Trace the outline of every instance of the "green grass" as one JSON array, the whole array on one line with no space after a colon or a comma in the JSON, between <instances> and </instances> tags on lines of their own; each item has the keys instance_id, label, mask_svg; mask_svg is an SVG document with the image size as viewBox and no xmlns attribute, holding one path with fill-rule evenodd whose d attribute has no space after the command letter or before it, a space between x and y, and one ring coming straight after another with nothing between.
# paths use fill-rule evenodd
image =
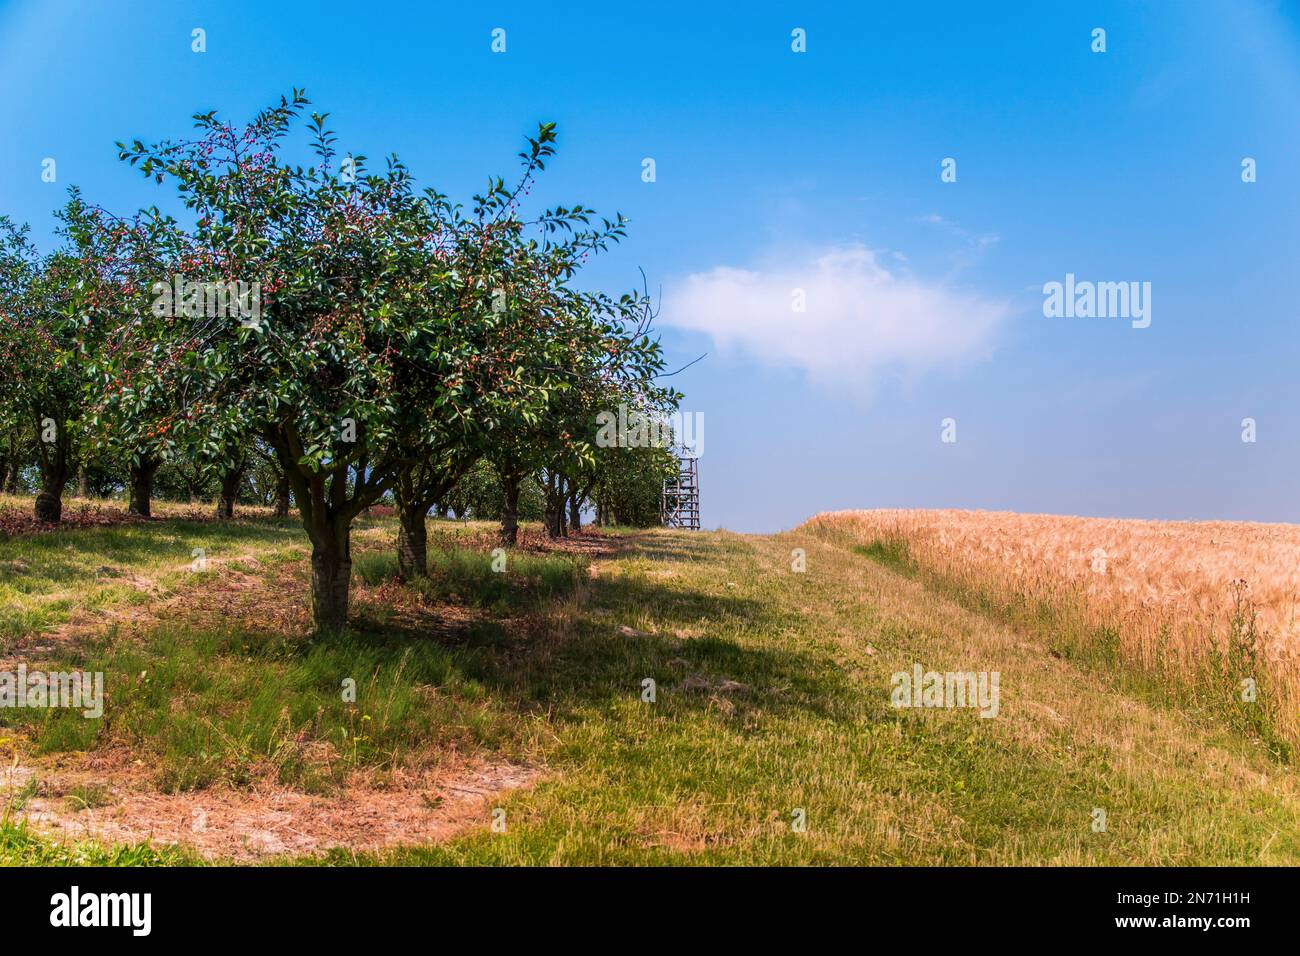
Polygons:
<instances>
[{"instance_id":1,"label":"green grass","mask_svg":"<svg viewBox=\"0 0 1300 956\"><path fill-rule=\"evenodd\" d=\"M149 588L161 594L190 581L194 547L204 547L207 557L214 562L251 551L281 551L292 542L296 556L303 554L301 527L293 520L263 520L220 523L175 521L55 531L12 537L0 536L0 654L15 638L49 629L68 620L75 610L95 610L149 601Z\"/></svg>"},{"instance_id":2,"label":"green grass","mask_svg":"<svg viewBox=\"0 0 1300 956\"><path fill-rule=\"evenodd\" d=\"M458 747L463 753L486 749L506 755L520 755L527 721L496 694L494 653L502 630L494 621L470 626L448 643L424 639L385 621L381 608L349 635L322 638L286 633L254 623L189 621L151 628L143 639L121 640L112 627L93 643L54 651L46 669L105 673L111 707L105 720L86 720L77 709L17 709L0 711L0 725L22 730L36 754L72 753L125 746L156 768L156 785L165 792L199 789L221 783L238 787L266 777L312 792L327 792L355 769L393 772L430 747ZM583 565L570 558L518 556L509 574L491 572L487 557L468 552L443 557L418 588L439 598L483 580L488 603L495 607L530 606L575 585ZM360 581L383 584L391 553L359 552Z\"/></svg>"},{"instance_id":3,"label":"green grass","mask_svg":"<svg viewBox=\"0 0 1300 956\"><path fill-rule=\"evenodd\" d=\"M897 572L910 574L916 569L911 559L907 540L900 538L878 539L866 545L857 545L852 548L853 552L877 562Z\"/></svg>"},{"instance_id":4,"label":"green grass","mask_svg":"<svg viewBox=\"0 0 1300 956\"><path fill-rule=\"evenodd\" d=\"M105 846L93 841L54 842L36 835L27 825L0 819L0 866L110 866L127 867L181 865L199 865L204 861L182 848L168 847L156 848L149 844L138 844L130 846Z\"/></svg>"},{"instance_id":5,"label":"green grass","mask_svg":"<svg viewBox=\"0 0 1300 956\"><path fill-rule=\"evenodd\" d=\"M558 779L505 802L511 826L504 835L486 831L443 845L365 856L337 852L324 859L334 863L462 864L831 863L900 864L1039 863L1132 864L1292 862L1300 858L1293 776L1259 789L1249 774L1278 772L1251 742L1228 739L1220 750L1174 713L1128 714L1136 704L1040 650L1028 661L982 660L1016 677L1003 692L1076 709L1078 726L1066 726L1005 701L1004 720L983 721L969 713L894 710L888 706L889 674L919 659L937 667L967 665L954 649L979 635L990 642L980 656L1007 653L990 622L945 607L947 634L903 608L924 594L881 571L872 582L892 592L885 608L854 593L859 571L837 553L800 538L748 540L732 535L661 535L622 565L620 579L595 596L589 622L529 685L537 698L556 702L560 743L547 754ZM654 635L610 641L609 623L628 621ZM789 550L799 544L808 551L808 574L789 573ZM655 705L639 701L639 674L661 682ZM690 676L715 689L726 679L744 685L736 692L686 690ZM1108 811L1108 832L1092 832L1092 813L1098 806ZM795 809L806 813L807 831L792 829ZM1206 764L1218 767L1216 784L1207 783ZM1224 782L1224 764L1243 776Z\"/></svg>"},{"instance_id":6,"label":"green grass","mask_svg":"<svg viewBox=\"0 0 1300 956\"><path fill-rule=\"evenodd\" d=\"M1253 735L1230 723L1208 724L1179 703L1119 689L1097 668L1053 654L1051 640L932 589L910 572L906 552L886 545L863 557L801 533L766 537L663 531L627 534L618 553L590 572L582 558L510 552L505 573L494 572L483 545L459 546L453 534L482 535L486 527L439 524L427 579L397 585L391 519L369 521L353 539L357 587L379 596L357 604L350 636L320 640L283 632L276 623L195 621L160 625L142 639L124 640L110 628L65 660L109 675L107 721L86 721L64 713L0 712L38 755L128 746L152 766L163 790L243 785L267 775L306 790L329 794L352 769L381 775L448 749L495 755L542 768L541 782L494 801L506 809L506 833L483 826L443 844L359 855L342 850L289 863L510 864L1294 864L1300 861L1300 779ZM890 706L891 674L917 662L934 669L998 670L1002 676L1001 712L991 721L960 710L898 710ZM52 845L11 822L0 829L0 862L187 863L184 852ZM290 530L269 526L244 533L286 603L301 601L302 559ZM176 529L160 524L140 529L142 555L175 547ZM408 611L446 605L458 610L444 627ZM184 532L185 544L229 531L206 525ZM790 570L794 548L807 552L807 573ZM356 703L341 699L344 678L357 682ZM1106 832L1093 832L1096 808L1107 813ZM642 700L646 679L655 681L655 701ZM791 826L800 810L807 828Z\"/></svg>"},{"instance_id":7,"label":"green grass","mask_svg":"<svg viewBox=\"0 0 1300 956\"><path fill-rule=\"evenodd\" d=\"M431 602L463 603L504 613L513 610L535 610L546 603L570 592L586 570L586 561L528 554L521 552L503 552L500 556L461 548L430 547L428 557L427 576L411 582L411 586ZM398 564L395 551L370 551L354 557L354 574L367 584L375 585L398 577Z\"/></svg>"}]
</instances>

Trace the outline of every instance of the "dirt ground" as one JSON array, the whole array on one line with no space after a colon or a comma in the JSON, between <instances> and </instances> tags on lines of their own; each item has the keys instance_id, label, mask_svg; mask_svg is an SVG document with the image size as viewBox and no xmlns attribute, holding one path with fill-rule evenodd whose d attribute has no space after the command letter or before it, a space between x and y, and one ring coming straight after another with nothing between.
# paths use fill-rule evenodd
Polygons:
<instances>
[{"instance_id":1,"label":"dirt ground","mask_svg":"<svg viewBox=\"0 0 1300 956\"><path fill-rule=\"evenodd\" d=\"M66 794L81 782L113 781L101 798L105 805L79 807L75 798L38 795L28 800L18 816L55 841L91 839L107 844L150 841L156 846L186 845L206 859L250 863L285 855L315 854L339 847L358 853L402 845L438 843L471 829L490 826L497 797L508 791L531 785L541 774L532 768L483 761L460 763L418 776L401 777L384 789L357 782L328 797L310 795L284 788L263 786L239 791L227 788L164 795L148 788L142 768L132 767L128 758L117 758L118 767L82 765L62 771L38 768L46 790ZM38 769L22 765L0 771L0 798L20 790Z\"/></svg>"}]
</instances>

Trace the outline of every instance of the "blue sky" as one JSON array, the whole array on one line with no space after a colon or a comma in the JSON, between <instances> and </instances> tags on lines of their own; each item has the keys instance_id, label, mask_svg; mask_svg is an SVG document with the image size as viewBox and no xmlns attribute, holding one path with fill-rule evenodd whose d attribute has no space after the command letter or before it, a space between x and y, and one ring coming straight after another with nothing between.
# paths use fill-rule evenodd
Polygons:
<instances>
[{"instance_id":1,"label":"blue sky","mask_svg":"<svg viewBox=\"0 0 1300 956\"><path fill-rule=\"evenodd\" d=\"M742 17L728 5L580 5L311 3L295 14L265 2L70 2L0 1L0 210L29 223L46 243L67 185L114 209L161 201L162 193L115 160L114 140L182 135L199 109L243 119L296 84L331 115L343 147L376 158L395 150L423 182L466 199L491 173L511 174L522 140L542 119L559 122L560 150L534 199L585 203L632 219L629 240L592 265L586 281L616 290L636 284L642 268L665 303L658 323L673 363L708 357L677 377L688 411L704 414L703 524L759 532L789 527L822 509L861 507L971 507L1113 516L1300 521L1300 268L1300 13L1296 5L1238 2L1043 4L750 4ZM1151 327L1137 330L1125 319L1045 318L1042 285L1070 273L1087 280L1151 282ZM1242 158L1257 160L1258 182L1241 182ZM57 183L41 182L43 158L57 160ZM506 29L506 53L491 53L491 30ZM957 181L941 183L940 162L956 159ZM1257 420L1257 442L1240 440L1244 417ZM193 28L206 30L207 53L191 52ZM791 51L792 29L806 30L807 52ZM956 419L956 443L941 442L943 419ZM1090 51L1095 27L1106 29L1106 53ZM655 159L656 182L641 181L644 158ZM794 289L804 289L806 312L793 311Z\"/></svg>"}]
</instances>

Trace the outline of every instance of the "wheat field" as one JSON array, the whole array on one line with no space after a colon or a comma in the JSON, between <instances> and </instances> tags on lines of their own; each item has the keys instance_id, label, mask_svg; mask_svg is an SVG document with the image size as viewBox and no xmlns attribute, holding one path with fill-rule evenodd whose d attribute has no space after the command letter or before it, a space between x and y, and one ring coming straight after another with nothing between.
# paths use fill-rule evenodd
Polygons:
<instances>
[{"instance_id":1,"label":"wheat field","mask_svg":"<svg viewBox=\"0 0 1300 956\"><path fill-rule=\"evenodd\" d=\"M937 581L979 597L983 604L1070 634L1071 640L1113 640L1120 660L1156 672L1218 683L1225 695L1241 696L1239 684L1249 678L1257 683L1259 708L1292 744L1300 739L1300 607L1300 526L1226 521L1195 522L1113 519L959 510L869 510L822 513L810 520L804 529L845 546L871 549Z\"/></svg>"}]
</instances>

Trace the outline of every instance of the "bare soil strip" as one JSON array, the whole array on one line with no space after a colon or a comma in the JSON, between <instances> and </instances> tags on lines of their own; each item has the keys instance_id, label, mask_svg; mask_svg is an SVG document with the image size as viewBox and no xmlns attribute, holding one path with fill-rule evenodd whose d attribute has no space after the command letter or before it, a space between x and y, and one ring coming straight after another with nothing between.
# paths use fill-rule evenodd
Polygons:
<instances>
[{"instance_id":1,"label":"bare soil strip","mask_svg":"<svg viewBox=\"0 0 1300 956\"><path fill-rule=\"evenodd\" d=\"M90 839L105 844L151 842L156 846L186 846L207 860L252 863L277 857L316 854L340 847L353 852L375 851L399 845L436 843L490 824L496 799L505 792L530 785L541 775L536 769L478 760L403 779L384 789L357 783L328 798L275 787L162 794L130 785L112 788L105 806L79 808L67 797L32 797L18 815L51 839L71 841ZM77 780L103 780L105 775L80 769L46 778L51 790L69 791ZM5 771L0 794L19 788L38 770L22 766Z\"/></svg>"}]
</instances>

